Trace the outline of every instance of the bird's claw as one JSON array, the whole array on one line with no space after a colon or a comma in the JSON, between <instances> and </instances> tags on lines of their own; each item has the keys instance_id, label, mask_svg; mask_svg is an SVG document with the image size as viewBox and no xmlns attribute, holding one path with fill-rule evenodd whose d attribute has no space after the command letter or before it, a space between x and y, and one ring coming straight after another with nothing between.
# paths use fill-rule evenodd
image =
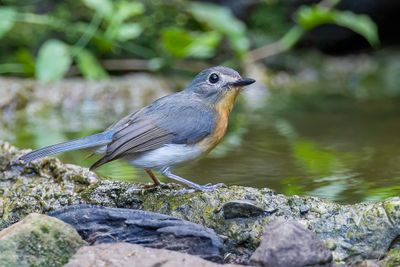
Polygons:
<instances>
[{"instance_id":1,"label":"bird's claw","mask_svg":"<svg viewBox=\"0 0 400 267\"><path fill-rule=\"evenodd\" d=\"M219 184L211 185L213 184L200 185L188 187L180 189L175 191L178 194L189 194L197 192L195 191L206 192L210 192L218 189L222 187L226 187L226 185L222 183L217 183Z\"/></svg>"},{"instance_id":2,"label":"bird's claw","mask_svg":"<svg viewBox=\"0 0 400 267\"><path fill-rule=\"evenodd\" d=\"M161 187L165 184L162 183L158 184L152 183L154 184L146 184L140 185L141 188L146 190L148 189L152 189L156 188Z\"/></svg>"},{"instance_id":3,"label":"bird's claw","mask_svg":"<svg viewBox=\"0 0 400 267\"><path fill-rule=\"evenodd\" d=\"M222 187L226 187L226 185L222 183L217 183L219 184L208 184L200 186L196 188L195 189L199 191L205 192L209 192L220 188Z\"/></svg>"}]
</instances>

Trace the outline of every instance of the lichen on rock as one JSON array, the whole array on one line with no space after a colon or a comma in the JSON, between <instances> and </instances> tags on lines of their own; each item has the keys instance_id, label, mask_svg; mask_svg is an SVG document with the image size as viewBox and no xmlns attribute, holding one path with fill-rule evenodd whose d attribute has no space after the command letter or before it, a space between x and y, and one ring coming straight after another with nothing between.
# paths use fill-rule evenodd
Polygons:
<instances>
[{"instance_id":1,"label":"lichen on rock","mask_svg":"<svg viewBox=\"0 0 400 267\"><path fill-rule=\"evenodd\" d=\"M0 229L6 227L12 223L16 222L25 216L33 212L38 212L42 213L69 205L78 204L82 201L80 195L90 184L96 183L98 179L96 175L86 169L73 165L65 165L55 158L46 158L35 163L25 165L17 162L18 155L22 155L22 152L4 142L0 142Z\"/></svg>"},{"instance_id":2,"label":"lichen on rock","mask_svg":"<svg viewBox=\"0 0 400 267\"><path fill-rule=\"evenodd\" d=\"M35 214L31 214L23 220L7 228L0 231L0 266L9 267L40 266L61 266L68 262L69 258L82 246L86 244L72 227L65 223L57 219L45 215Z\"/></svg>"}]
</instances>

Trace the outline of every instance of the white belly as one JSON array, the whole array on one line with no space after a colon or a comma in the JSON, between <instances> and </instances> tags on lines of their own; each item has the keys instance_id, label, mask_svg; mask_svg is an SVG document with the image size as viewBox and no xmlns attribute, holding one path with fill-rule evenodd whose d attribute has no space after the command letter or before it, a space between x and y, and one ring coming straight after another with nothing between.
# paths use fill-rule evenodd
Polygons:
<instances>
[{"instance_id":1,"label":"white belly","mask_svg":"<svg viewBox=\"0 0 400 267\"><path fill-rule=\"evenodd\" d=\"M160 170L165 167L172 167L177 166L196 159L202 156L204 152L199 148L192 145L176 144L169 144L159 148L148 152L147 151L127 160L133 165L141 168L156 169Z\"/></svg>"}]
</instances>

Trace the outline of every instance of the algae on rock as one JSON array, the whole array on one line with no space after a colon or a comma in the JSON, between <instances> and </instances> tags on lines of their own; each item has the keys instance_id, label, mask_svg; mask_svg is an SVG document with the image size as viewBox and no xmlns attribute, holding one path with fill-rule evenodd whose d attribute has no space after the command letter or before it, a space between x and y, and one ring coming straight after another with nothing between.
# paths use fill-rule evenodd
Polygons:
<instances>
[{"instance_id":1,"label":"algae on rock","mask_svg":"<svg viewBox=\"0 0 400 267\"><path fill-rule=\"evenodd\" d=\"M0 142L0 229L6 227L32 212L39 212L43 213L52 210L65 206L80 203L80 192L91 184L95 183L98 179L96 175L84 168L72 165L65 165L55 158L46 158L34 164L23 165L16 162L17 156L23 154L15 148L4 142Z\"/></svg>"},{"instance_id":2,"label":"algae on rock","mask_svg":"<svg viewBox=\"0 0 400 267\"><path fill-rule=\"evenodd\" d=\"M380 261L379 265L383 267L393 267L400 266L400 248L395 248L391 250L390 250L382 261Z\"/></svg>"},{"instance_id":3,"label":"algae on rock","mask_svg":"<svg viewBox=\"0 0 400 267\"><path fill-rule=\"evenodd\" d=\"M86 244L72 227L60 220L45 215L35 214L31 214L23 220L5 229L0 232L0 267L9 267L40 266L44 267L49 266L61 266L68 262L69 258L82 246Z\"/></svg>"}]
</instances>

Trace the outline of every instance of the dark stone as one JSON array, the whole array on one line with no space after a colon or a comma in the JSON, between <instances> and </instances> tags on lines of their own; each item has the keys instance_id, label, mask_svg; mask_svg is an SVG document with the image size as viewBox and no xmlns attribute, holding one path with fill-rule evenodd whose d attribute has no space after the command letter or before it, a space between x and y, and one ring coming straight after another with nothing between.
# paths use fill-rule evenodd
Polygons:
<instances>
[{"instance_id":1,"label":"dark stone","mask_svg":"<svg viewBox=\"0 0 400 267\"><path fill-rule=\"evenodd\" d=\"M220 239L213 230L197 224L165 215L140 210L102 207L87 205L76 205L52 212L49 215L57 218L73 226L84 239L91 244L123 242L142 245L146 247L161 248L183 252L194 255L197 255L205 259L217 262L222 262L222 243Z\"/></svg>"},{"instance_id":2,"label":"dark stone","mask_svg":"<svg viewBox=\"0 0 400 267\"><path fill-rule=\"evenodd\" d=\"M234 201L230 201L226 203L222 206L222 209L224 216L225 219L242 218L256 217L265 213L264 209L258 206L254 202L247 200L236 200Z\"/></svg>"},{"instance_id":3,"label":"dark stone","mask_svg":"<svg viewBox=\"0 0 400 267\"><path fill-rule=\"evenodd\" d=\"M303 215L307 213L308 213L308 212L310 209L310 207L306 205L302 205L299 207L299 211L301 215Z\"/></svg>"},{"instance_id":4,"label":"dark stone","mask_svg":"<svg viewBox=\"0 0 400 267\"><path fill-rule=\"evenodd\" d=\"M250 263L257 266L274 267L281 267L322 266L333 266L332 259L332 255L331 251L324 247L323 242L312 232L305 228L299 223L295 221L286 221L282 219L276 219L267 225L265 228L261 243L252 256L251 255Z\"/></svg>"}]
</instances>

